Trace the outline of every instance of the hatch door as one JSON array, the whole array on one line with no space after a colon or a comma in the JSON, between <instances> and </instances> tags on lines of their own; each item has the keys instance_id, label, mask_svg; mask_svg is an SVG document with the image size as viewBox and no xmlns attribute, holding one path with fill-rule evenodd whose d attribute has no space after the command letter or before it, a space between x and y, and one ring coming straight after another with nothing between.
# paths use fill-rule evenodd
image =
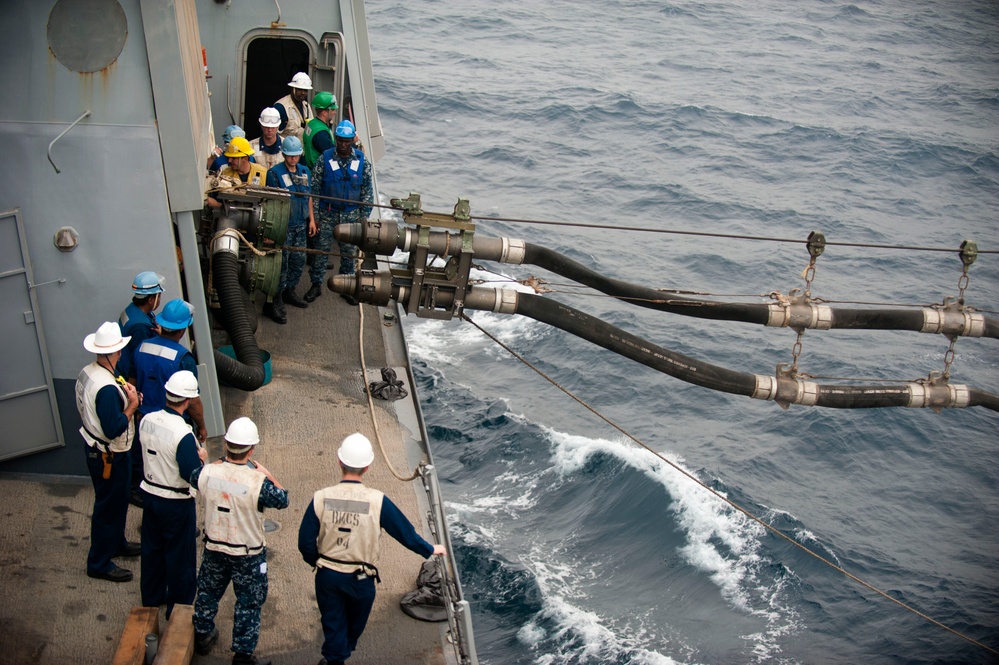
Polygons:
<instances>
[{"instance_id":1,"label":"hatch door","mask_svg":"<svg viewBox=\"0 0 999 665\"><path fill-rule=\"evenodd\" d=\"M61 446L63 439L58 417L54 386L48 362L31 268L20 210L0 212L0 341L0 359L3 365L0 381L0 460L5 460ZM38 285L42 288L59 288L55 285Z\"/></svg>"}]
</instances>

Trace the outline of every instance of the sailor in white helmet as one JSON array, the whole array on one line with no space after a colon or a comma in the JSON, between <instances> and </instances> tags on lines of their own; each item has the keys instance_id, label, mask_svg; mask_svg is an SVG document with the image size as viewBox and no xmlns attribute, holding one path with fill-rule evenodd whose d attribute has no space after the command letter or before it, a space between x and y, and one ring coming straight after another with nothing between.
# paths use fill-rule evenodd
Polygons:
<instances>
[{"instance_id":1,"label":"sailor in white helmet","mask_svg":"<svg viewBox=\"0 0 999 665\"><path fill-rule=\"evenodd\" d=\"M311 78L305 72L297 72L288 84L290 92L273 104L273 108L277 110L281 119L279 129L280 137L295 136L301 141L304 128L308 121L314 117L312 108L308 101L308 91L313 89Z\"/></svg>"},{"instance_id":2,"label":"sailor in white helmet","mask_svg":"<svg viewBox=\"0 0 999 665\"><path fill-rule=\"evenodd\" d=\"M207 457L207 451L198 444L191 426L184 418L184 414L199 395L198 379L189 370L180 370L171 375L165 385L166 404L162 409L151 412L141 420L139 433L144 465L144 478L140 485L143 503L143 516L141 528L141 598L143 607L155 607L166 604L168 618L175 604L193 604L196 591L196 547L197 529L195 501L191 493L190 479Z\"/></svg>"},{"instance_id":3,"label":"sailor in white helmet","mask_svg":"<svg viewBox=\"0 0 999 665\"><path fill-rule=\"evenodd\" d=\"M285 509L288 505L288 493L262 464L250 459L260 442L257 425L248 417L239 417L231 423L225 435L225 458L194 471L191 478L202 498L205 546L198 576L198 591L194 608L195 650L199 655L207 655L220 635L214 621L220 601L231 581L236 601L232 634L233 665L269 665L270 660L260 659L253 654L258 642L261 609L268 592L267 559L263 513L265 508Z\"/></svg>"},{"instance_id":4,"label":"sailor in white helmet","mask_svg":"<svg viewBox=\"0 0 999 665\"><path fill-rule=\"evenodd\" d=\"M118 323L105 322L93 333L86 336L83 345L86 350L96 355L96 360L83 368L78 377L75 389L77 406L82 423L80 433L86 444L86 459L95 494L91 526L91 541L87 562L87 576L117 582L131 581L133 573L113 563L112 558L118 556L137 556L140 544L127 542L125 535L131 470L131 449L134 436L133 416L139 407L140 397L135 387L124 380L115 370L122 351L129 342L129 337L122 337Z\"/></svg>"},{"instance_id":5,"label":"sailor in white helmet","mask_svg":"<svg viewBox=\"0 0 999 665\"><path fill-rule=\"evenodd\" d=\"M377 567L379 540L382 529L404 546L424 558L446 554L443 545L431 545L418 534L411 523L393 502L381 492L365 486L362 477L375 458L370 441L358 432L344 438L337 453L343 480L339 484L318 491L306 508L299 531L298 546L304 560L316 568L315 588L324 636L322 655L327 665L343 664L353 652L364 629L375 598L375 581L379 580Z\"/></svg>"},{"instance_id":6,"label":"sailor in white helmet","mask_svg":"<svg viewBox=\"0 0 999 665\"><path fill-rule=\"evenodd\" d=\"M252 140L251 145L255 152L257 163L261 164L266 171L283 161L282 146L282 140L278 133L281 120L279 112L274 107L268 107L262 110L258 121L261 128L261 136Z\"/></svg>"}]
</instances>

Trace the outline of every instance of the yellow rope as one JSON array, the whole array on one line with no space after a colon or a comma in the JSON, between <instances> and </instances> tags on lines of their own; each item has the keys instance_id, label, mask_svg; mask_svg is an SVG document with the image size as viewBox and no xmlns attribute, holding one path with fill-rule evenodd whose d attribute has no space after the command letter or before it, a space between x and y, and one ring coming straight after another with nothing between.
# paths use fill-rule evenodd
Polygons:
<instances>
[{"instance_id":1,"label":"yellow rope","mask_svg":"<svg viewBox=\"0 0 999 665\"><path fill-rule=\"evenodd\" d=\"M910 612L970 643L982 648L993 654L999 655L999 651L973 639L897 599L832 562L797 541L717 491L707 485L689 472L685 470L596 410L536 367L532 363L485 330L462 312L461 318L471 324L490 339L568 396L631 440L657 457L665 463L719 499L795 547L863 586Z\"/></svg>"}]
</instances>

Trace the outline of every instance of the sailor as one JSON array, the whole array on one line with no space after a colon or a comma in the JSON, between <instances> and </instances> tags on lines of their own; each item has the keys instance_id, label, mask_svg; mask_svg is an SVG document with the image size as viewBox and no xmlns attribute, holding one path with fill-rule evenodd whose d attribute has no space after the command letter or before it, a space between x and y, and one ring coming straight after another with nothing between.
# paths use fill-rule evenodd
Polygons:
<instances>
[{"instance_id":1,"label":"sailor","mask_svg":"<svg viewBox=\"0 0 999 665\"><path fill-rule=\"evenodd\" d=\"M282 161L281 139L278 135L278 130L281 120L278 111L272 107L266 107L261 113L258 121L261 128L261 136L252 140L251 145L257 158L265 170L269 169Z\"/></svg>"},{"instance_id":2,"label":"sailor","mask_svg":"<svg viewBox=\"0 0 999 665\"><path fill-rule=\"evenodd\" d=\"M207 451L198 445L191 427L182 416L199 394L197 378L190 371L180 370L173 374L165 384L166 402L164 407L145 416L141 421L139 435L144 461L145 476L141 484L144 508L141 529L141 597L143 606L154 607L166 604L168 619L175 604L193 604L196 591L196 547L197 529L195 504L188 481L207 457Z\"/></svg>"},{"instance_id":3,"label":"sailor","mask_svg":"<svg viewBox=\"0 0 999 665\"><path fill-rule=\"evenodd\" d=\"M260 613L268 591L267 560L263 508L285 509L288 505L288 493L262 464L250 459L260 442L258 430L252 419L241 417L231 423L225 435L225 458L194 471L190 479L202 498L205 543L198 578L198 590L194 608L195 650L200 655L207 655L219 635L214 621L220 601L231 581L236 599L232 635L233 665L269 665L271 661L254 656L260 629Z\"/></svg>"},{"instance_id":4,"label":"sailor","mask_svg":"<svg viewBox=\"0 0 999 665\"><path fill-rule=\"evenodd\" d=\"M187 370L197 377L197 364L191 352L180 341L193 321L194 307L182 299L173 299L166 304L157 320L161 330L159 334L143 342L136 351L135 362L137 386L143 395L139 418L166 406L165 382L178 370ZM201 398L195 395L186 411L188 420L195 425L198 441L206 441L207 435Z\"/></svg>"},{"instance_id":5,"label":"sailor","mask_svg":"<svg viewBox=\"0 0 999 665\"><path fill-rule=\"evenodd\" d=\"M263 187L266 182L266 169L262 166L251 161L254 150L248 141L243 137L233 137L224 153L229 162L215 177L209 177L209 190L206 202L211 208L222 208L222 203L212 196L212 192L224 189L229 189L242 185L247 185Z\"/></svg>"},{"instance_id":6,"label":"sailor","mask_svg":"<svg viewBox=\"0 0 999 665\"><path fill-rule=\"evenodd\" d=\"M313 116L311 107L308 101L308 91L313 88L311 79L305 72L297 72L288 84L290 92L272 105L278 111L281 119L279 130L282 137L293 136L301 140L305 125Z\"/></svg>"},{"instance_id":7,"label":"sailor","mask_svg":"<svg viewBox=\"0 0 999 665\"><path fill-rule=\"evenodd\" d=\"M139 406L140 397L134 386L126 382L115 369L122 351L129 342L129 337L123 337L117 324L105 321L95 333L87 335L83 343L85 349L96 355L96 361L81 369L75 388L77 406L82 423L80 433L86 444L86 459L95 494L91 526L91 540L87 563L87 576L117 582L127 582L133 578L132 571L116 566L112 557L136 557L141 549L139 543L128 542L124 534L128 507L132 441L134 437L133 416Z\"/></svg>"},{"instance_id":8,"label":"sailor","mask_svg":"<svg viewBox=\"0 0 999 665\"><path fill-rule=\"evenodd\" d=\"M208 163L208 169L209 173L218 173L222 168L228 164L228 158L223 154L227 150L229 144L234 137L245 137L245 131L237 125L228 125L222 134L222 148L214 148ZM255 160L251 156L251 162Z\"/></svg>"},{"instance_id":9,"label":"sailor","mask_svg":"<svg viewBox=\"0 0 999 665\"><path fill-rule=\"evenodd\" d=\"M317 162L312 174L312 194L335 198L316 199L316 205L319 229L317 248L327 253L333 242L333 228L340 224L366 221L372 210L373 195L371 165L362 151L355 147L356 129L350 120L342 120L335 129L335 147L325 151ZM318 254L310 269L311 288L305 295L305 300L311 302L321 295L321 285L326 269L328 259L326 254ZM349 275L355 272L354 259L357 249L354 245L339 242L340 258L339 273ZM350 295L343 294L344 299L353 304L357 303Z\"/></svg>"},{"instance_id":10,"label":"sailor","mask_svg":"<svg viewBox=\"0 0 999 665\"><path fill-rule=\"evenodd\" d=\"M131 338L129 343L122 352L117 367L119 373L133 385L137 385L134 358L135 351L144 341L161 332L156 322L155 311L160 305L164 277L154 272L146 271L137 275L132 283L133 296L132 301L121 314L118 321L122 336ZM141 454L137 454L132 457L132 468L130 484L130 503L141 508L141 496L139 492L139 484L142 478L142 461Z\"/></svg>"},{"instance_id":11,"label":"sailor","mask_svg":"<svg viewBox=\"0 0 999 665\"><path fill-rule=\"evenodd\" d=\"M310 171L314 168L316 160L327 150L334 147L331 126L338 108L336 100L333 94L327 91L319 91L314 97L312 103L315 117L308 121L302 139L304 150L302 159L305 165Z\"/></svg>"},{"instance_id":12,"label":"sailor","mask_svg":"<svg viewBox=\"0 0 999 665\"><path fill-rule=\"evenodd\" d=\"M407 548L425 558L446 553L443 545L432 545L419 536L410 522L392 501L381 492L363 485L363 476L374 459L371 443L364 435L355 432L343 440L337 453L342 476L342 483L317 491L306 509L299 529L298 547L306 563L316 567L315 588L324 636L322 655L327 665L342 665L353 652L364 629L375 598L375 581L379 579L375 564L378 559L380 534L382 529Z\"/></svg>"},{"instance_id":13,"label":"sailor","mask_svg":"<svg viewBox=\"0 0 999 665\"><path fill-rule=\"evenodd\" d=\"M290 214L287 227L285 246L304 248L308 238L316 235L317 229L309 196L310 191L309 172L300 162L303 151L302 143L294 135L284 139L282 146L284 161L269 170L267 176L267 185L292 191ZM294 291L303 273L306 261L305 252L283 250L279 288L273 302L265 305L264 313L280 324L288 322L284 303L303 309L309 305Z\"/></svg>"},{"instance_id":14,"label":"sailor","mask_svg":"<svg viewBox=\"0 0 999 665\"><path fill-rule=\"evenodd\" d=\"M164 277L154 272L146 271L138 274L132 282L132 300L121 313L118 321L122 336L131 338L128 344L123 350L117 368L120 374L135 385L134 355L136 350L141 343L159 332L159 328L156 323L155 310L160 306Z\"/></svg>"}]
</instances>

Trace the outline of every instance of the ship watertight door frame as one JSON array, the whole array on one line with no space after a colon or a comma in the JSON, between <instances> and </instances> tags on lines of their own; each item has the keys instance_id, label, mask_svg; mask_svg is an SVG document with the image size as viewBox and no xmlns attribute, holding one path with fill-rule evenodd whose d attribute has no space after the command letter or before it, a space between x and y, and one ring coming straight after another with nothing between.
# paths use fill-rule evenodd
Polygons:
<instances>
[{"instance_id":1,"label":"ship watertight door frame","mask_svg":"<svg viewBox=\"0 0 999 665\"><path fill-rule=\"evenodd\" d=\"M35 285L20 209L0 213L0 304L0 341L0 359L4 368L0 375L0 454L1 461L65 445L58 412L55 390L40 318L36 292L38 288L57 288L58 280Z\"/></svg>"}]
</instances>

